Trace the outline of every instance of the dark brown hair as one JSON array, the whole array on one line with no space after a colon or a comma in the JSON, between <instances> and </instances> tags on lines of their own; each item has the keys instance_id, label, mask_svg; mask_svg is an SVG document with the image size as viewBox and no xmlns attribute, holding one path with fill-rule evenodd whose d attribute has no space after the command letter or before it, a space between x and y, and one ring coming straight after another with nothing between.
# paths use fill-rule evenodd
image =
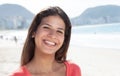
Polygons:
<instances>
[{"instance_id":1,"label":"dark brown hair","mask_svg":"<svg viewBox=\"0 0 120 76\"><path fill-rule=\"evenodd\" d=\"M37 30L38 27L41 22L41 20L45 17L57 15L64 21L65 25L65 38L62 46L55 54L55 60L58 62L62 62L66 61L66 55L68 48L70 40L71 32L71 24L68 16L67 15L60 7L54 6L55 7L50 7L46 9L43 10L36 15L31 24L30 28L29 28L27 37L22 51L21 62L21 66L25 65L31 61L34 55L35 45L34 37L33 39L32 37L33 33Z\"/></svg>"}]
</instances>

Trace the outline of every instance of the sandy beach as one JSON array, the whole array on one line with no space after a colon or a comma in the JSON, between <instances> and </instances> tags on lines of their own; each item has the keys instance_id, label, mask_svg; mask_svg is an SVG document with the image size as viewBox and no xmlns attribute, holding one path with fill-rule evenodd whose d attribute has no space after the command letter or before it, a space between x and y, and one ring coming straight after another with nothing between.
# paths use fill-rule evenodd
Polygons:
<instances>
[{"instance_id":1,"label":"sandy beach","mask_svg":"<svg viewBox=\"0 0 120 76\"><path fill-rule=\"evenodd\" d=\"M82 75L83 76L120 76L120 59L119 61L120 57L120 49L113 49L103 48L99 48L83 47L70 47L70 49L68 55L68 59L69 59L75 62L81 67Z\"/></svg>"},{"instance_id":2,"label":"sandy beach","mask_svg":"<svg viewBox=\"0 0 120 76\"><path fill-rule=\"evenodd\" d=\"M1 42L0 47L0 68L1 66L0 72L0 76L7 76L12 72L17 69L18 65L19 67L19 63L21 52L21 48L22 46L18 44L14 43L16 42L5 40L1 40L0 38L0 44Z\"/></svg>"},{"instance_id":3,"label":"sandy beach","mask_svg":"<svg viewBox=\"0 0 120 76\"><path fill-rule=\"evenodd\" d=\"M74 45L70 46L68 53L68 55L67 59L72 61L79 65L81 69L82 75L83 76L120 76L120 49L116 49L102 48L95 48L82 46L78 47L79 46L72 46ZM7 76L18 68L19 66L20 57L21 53L22 45L14 42L15 41L3 40L0 39L0 68L1 66L0 72L0 76Z\"/></svg>"}]
</instances>

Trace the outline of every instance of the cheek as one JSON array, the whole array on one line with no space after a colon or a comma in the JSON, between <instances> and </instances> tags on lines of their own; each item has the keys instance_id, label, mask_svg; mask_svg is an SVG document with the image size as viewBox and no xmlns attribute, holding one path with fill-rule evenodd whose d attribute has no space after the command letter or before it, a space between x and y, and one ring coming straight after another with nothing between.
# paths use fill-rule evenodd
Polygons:
<instances>
[{"instance_id":1,"label":"cheek","mask_svg":"<svg viewBox=\"0 0 120 76\"><path fill-rule=\"evenodd\" d=\"M36 35L35 38L35 45L38 45L40 41L39 36Z\"/></svg>"},{"instance_id":2,"label":"cheek","mask_svg":"<svg viewBox=\"0 0 120 76\"><path fill-rule=\"evenodd\" d=\"M35 43L38 44L40 42L41 38L41 34L40 33L36 33L35 38Z\"/></svg>"},{"instance_id":3,"label":"cheek","mask_svg":"<svg viewBox=\"0 0 120 76\"><path fill-rule=\"evenodd\" d=\"M61 41L61 46L64 42L64 39L66 38L62 37L60 41Z\"/></svg>"}]
</instances>

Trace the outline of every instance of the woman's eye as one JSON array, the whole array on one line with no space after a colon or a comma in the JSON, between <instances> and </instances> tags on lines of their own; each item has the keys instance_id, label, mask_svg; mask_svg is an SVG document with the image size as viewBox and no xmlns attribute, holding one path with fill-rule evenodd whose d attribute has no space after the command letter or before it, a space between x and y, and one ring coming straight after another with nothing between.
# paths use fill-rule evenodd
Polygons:
<instances>
[{"instance_id":1,"label":"woman's eye","mask_svg":"<svg viewBox=\"0 0 120 76\"><path fill-rule=\"evenodd\" d=\"M63 34L63 31L58 31L60 30L56 31L61 34Z\"/></svg>"},{"instance_id":2,"label":"woman's eye","mask_svg":"<svg viewBox=\"0 0 120 76\"><path fill-rule=\"evenodd\" d=\"M49 29L49 27L45 26L42 28Z\"/></svg>"}]
</instances>

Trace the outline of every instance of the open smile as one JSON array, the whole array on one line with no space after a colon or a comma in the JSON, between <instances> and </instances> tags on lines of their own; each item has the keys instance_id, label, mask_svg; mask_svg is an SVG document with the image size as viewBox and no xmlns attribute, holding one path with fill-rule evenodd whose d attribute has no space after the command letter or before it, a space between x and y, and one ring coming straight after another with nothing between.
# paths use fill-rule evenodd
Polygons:
<instances>
[{"instance_id":1,"label":"open smile","mask_svg":"<svg viewBox=\"0 0 120 76\"><path fill-rule=\"evenodd\" d=\"M44 40L44 43L49 46L55 46L57 44L55 42L47 40Z\"/></svg>"}]
</instances>

